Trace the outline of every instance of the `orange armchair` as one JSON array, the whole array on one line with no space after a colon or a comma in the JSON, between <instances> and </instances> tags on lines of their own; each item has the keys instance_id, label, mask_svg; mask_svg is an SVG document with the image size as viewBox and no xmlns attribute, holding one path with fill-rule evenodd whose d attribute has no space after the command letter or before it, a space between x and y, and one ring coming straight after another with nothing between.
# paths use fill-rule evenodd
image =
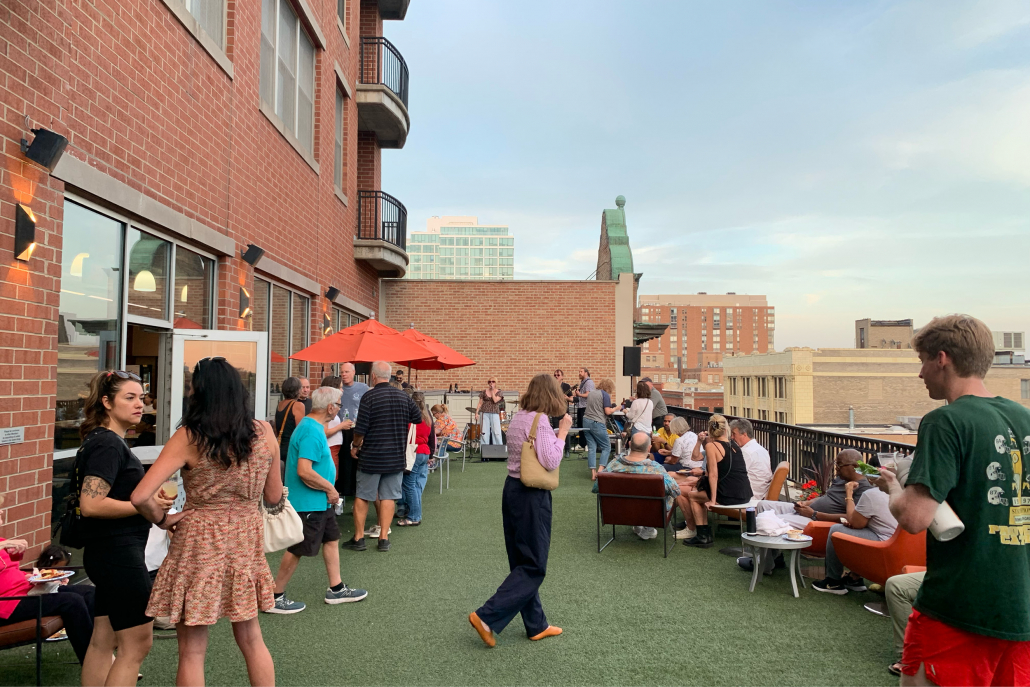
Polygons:
<instances>
[{"instance_id":1,"label":"orange armchair","mask_svg":"<svg viewBox=\"0 0 1030 687\"><path fill-rule=\"evenodd\" d=\"M831 527L840 522L818 521L812 521L806 525L803 531L805 535L811 536L813 540L811 545L800 552L806 555L817 558L821 558L825 557L827 538Z\"/></svg>"},{"instance_id":2,"label":"orange armchair","mask_svg":"<svg viewBox=\"0 0 1030 687\"><path fill-rule=\"evenodd\" d=\"M925 532L914 535L905 531L899 526L892 537L885 541L872 541L837 532L832 535L836 555L846 568L866 579L883 586L889 577L900 574L905 566L926 566L926 536Z\"/></svg>"}]
</instances>

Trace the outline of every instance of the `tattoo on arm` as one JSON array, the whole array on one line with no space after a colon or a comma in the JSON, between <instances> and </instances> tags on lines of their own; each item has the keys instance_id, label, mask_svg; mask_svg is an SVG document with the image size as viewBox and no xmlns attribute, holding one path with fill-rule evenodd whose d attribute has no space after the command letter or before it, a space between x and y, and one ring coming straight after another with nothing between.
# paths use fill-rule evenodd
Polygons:
<instances>
[{"instance_id":1,"label":"tattoo on arm","mask_svg":"<svg viewBox=\"0 0 1030 687\"><path fill-rule=\"evenodd\" d=\"M82 494L95 498L105 498L111 489L111 485L102 479L96 476L86 476L83 482L82 489Z\"/></svg>"}]
</instances>

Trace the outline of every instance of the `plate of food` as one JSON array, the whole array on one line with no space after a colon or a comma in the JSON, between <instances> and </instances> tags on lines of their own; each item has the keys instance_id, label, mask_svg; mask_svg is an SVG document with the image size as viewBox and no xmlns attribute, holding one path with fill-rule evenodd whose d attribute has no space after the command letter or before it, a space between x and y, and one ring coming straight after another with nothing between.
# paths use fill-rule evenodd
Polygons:
<instances>
[{"instance_id":1,"label":"plate of food","mask_svg":"<svg viewBox=\"0 0 1030 687\"><path fill-rule=\"evenodd\" d=\"M28 581L35 584L58 581L72 577L76 572L69 570L45 569L34 571L32 575L28 578Z\"/></svg>"},{"instance_id":2,"label":"plate of food","mask_svg":"<svg viewBox=\"0 0 1030 687\"><path fill-rule=\"evenodd\" d=\"M793 529L782 535L783 538L790 541L805 542L812 541L812 537L803 533L803 530Z\"/></svg>"}]
</instances>

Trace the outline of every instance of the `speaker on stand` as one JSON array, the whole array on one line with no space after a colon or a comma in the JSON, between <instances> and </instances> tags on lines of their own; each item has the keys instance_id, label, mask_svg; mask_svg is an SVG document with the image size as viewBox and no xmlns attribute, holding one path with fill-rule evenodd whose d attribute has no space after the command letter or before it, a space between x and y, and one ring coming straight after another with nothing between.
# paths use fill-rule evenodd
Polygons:
<instances>
[{"instance_id":1,"label":"speaker on stand","mask_svg":"<svg viewBox=\"0 0 1030 687\"><path fill-rule=\"evenodd\" d=\"M637 346L625 346L623 350L623 376L639 377L641 373L641 347Z\"/></svg>"}]
</instances>

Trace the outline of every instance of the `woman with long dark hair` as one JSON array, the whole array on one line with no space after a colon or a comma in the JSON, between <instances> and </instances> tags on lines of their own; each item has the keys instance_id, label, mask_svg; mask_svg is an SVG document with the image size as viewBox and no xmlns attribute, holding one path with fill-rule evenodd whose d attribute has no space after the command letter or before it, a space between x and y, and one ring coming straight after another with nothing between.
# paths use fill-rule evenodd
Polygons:
<instances>
[{"instance_id":1,"label":"woman with long dark hair","mask_svg":"<svg viewBox=\"0 0 1030 687\"><path fill-rule=\"evenodd\" d=\"M548 624L539 595L539 589L545 578L551 536L552 502L550 491L524 485L521 480L521 454L523 443L528 441L535 425L536 431L534 446L536 455L542 467L548 470L555 470L561 463L565 438L573 422L567 411L566 399L557 380L549 374L539 374L532 379L520 400L521 408L511 421L508 431L508 476L504 484L502 496L503 529L510 573L491 598L481 607L469 615L470 623L487 646L495 647L496 637L516 615L521 614L527 636L534 641L561 634L562 630ZM556 434L547 418L563 414Z\"/></svg>"},{"instance_id":2,"label":"woman with long dark hair","mask_svg":"<svg viewBox=\"0 0 1030 687\"><path fill-rule=\"evenodd\" d=\"M139 667L151 648L153 619L145 613L152 586L144 555L151 524L139 514L129 498L144 476L144 468L125 443L124 438L127 430L140 422L144 405L142 383L137 375L120 370L99 373L92 379L80 431L83 442L78 452L75 464L84 538L83 563L85 571L96 588L94 630L83 662L82 685L136 685ZM171 508L172 500L158 497L156 488L148 497L146 506L161 517Z\"/></svg>"},{"instance_id":3,"label":"woman with long dark hair","mask_svg":"<svg viewBox=\"0 0 1030 687\"><path fill-rule=\"evenodd\" d=\"M274 666L260 630L257 612L273 607L274 580L263 553L264 524L259 499L271 504L282 503L283 493L276 436L268 422L254 420L249 395L236 369L222 357L200 359L193 371L193 393L184 419L132 496L144 517L165 529L176 526L168 554L156 578L147 613L153 616L168 616L176 626L179 644L178 685L203 684L208 628L223 617L229 617L237 643L245 659L251 685L274 685ZM180 469L187 494L184 512L166 516L149 505L151 496Z\"/></svg>"},{"instance_id":4,"label":"woman with long dark hair","mask_svg":"<svg viewBox=\"0 0 1030 687\"><path fill-rule=\"evenodd\" d=\"M302 385L299 377L290 377L283 381L281 388L283 399L278 403L274 419L274 427L279 448L281 469L285 469L288 451L293 432L298 424L304 419L306 413L304 401L300 399ZM283 474L280 479L284 479Z\"/></svg>"}]
</instances>

